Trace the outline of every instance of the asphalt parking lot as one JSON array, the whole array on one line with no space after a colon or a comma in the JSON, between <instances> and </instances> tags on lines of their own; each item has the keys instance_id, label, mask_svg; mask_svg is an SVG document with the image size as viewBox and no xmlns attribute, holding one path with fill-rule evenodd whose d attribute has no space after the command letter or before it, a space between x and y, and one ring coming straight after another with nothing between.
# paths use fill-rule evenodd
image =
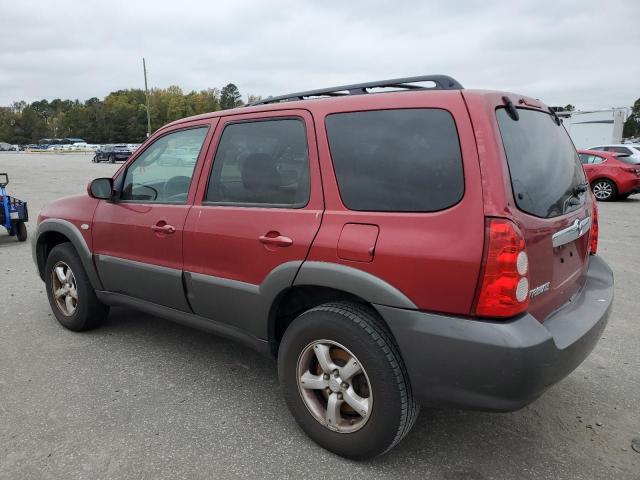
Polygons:
<instances>
[{"instance_id":1,"label":"asphalt parking lot","mask_svg":"<svg viewBox=\"0 0 640 480\"><path fill-rule=\"evenodd\" d=\"M640 194L622 202L600 204L600 255L608 261L616 274L616 298L610 322L596 350L574 373L524 410L503 414L423 409L417 424L405 441L384 457L365 463L350 462L320 449L296 426L284 403L277 383L275 363L233 342L126 309L113 308L106 324L93 331L80 334L64 330L51 314L42 283L34 270L29 243L20 243L0 231L0 479L85 479L316 478L568 479L640 479L640 455L631 448L632 439L640 436L640 322L637 314L640 303ZM10 174L9 192L29 202L32 232L41 206L57 197L83 192L89 179L112 174L117 165L91 163L89 154L33 154L4 152L0 154L0 171Z\"/></svg>"}]
</instances>

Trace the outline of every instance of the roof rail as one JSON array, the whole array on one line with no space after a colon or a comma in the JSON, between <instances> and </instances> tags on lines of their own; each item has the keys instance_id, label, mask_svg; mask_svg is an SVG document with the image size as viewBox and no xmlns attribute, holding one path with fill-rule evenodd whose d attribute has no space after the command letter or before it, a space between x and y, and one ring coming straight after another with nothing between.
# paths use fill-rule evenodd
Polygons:
<instances>
[{"instance_id":1,"label":"roof rail","mask_svg":"<svg viewBox=\"0 0 640 480\"><path fill-rule=\"evenodd\" d=\"M337 96L356 95L369 93L367 89L382 88L393 88L411 90L458 90L463 89L462 85L450 76L442 75L425 75L376 81L305 91L279 96L266 98L246 105L251 106L297 100L303 100L309 97L329 96L330 97ZM414 84L421 82L432 82L436 85L432 87L419 86Z\"/></svg>"}]
</instances>

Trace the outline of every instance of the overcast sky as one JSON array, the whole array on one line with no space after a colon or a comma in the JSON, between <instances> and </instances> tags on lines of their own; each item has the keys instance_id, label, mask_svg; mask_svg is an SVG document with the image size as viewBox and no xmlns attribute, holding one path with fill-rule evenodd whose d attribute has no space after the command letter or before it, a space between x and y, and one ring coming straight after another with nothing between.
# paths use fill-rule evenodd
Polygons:
<instances>
[{"instance_id":1,"label":"overcast sky","mask_svg":"<svg viewBox=\"0 0 640 480\"><path fill-rule=\"evenodd\" d=\"M233 81L246 99L248 93L266 96L339 84L432 73L450 74L467 88L501 89L531 95L551 105L573 104L582 109L631 105L640 95L640 0L588 0L436 1L314 1L114 0L104 1L82 0L1 0L0 5L0 106L19 100L102 97L117 89L143 88L141 57L147 57L150 87L181 86L185 91L217 87Z\"/></svg>"}]
</instances>

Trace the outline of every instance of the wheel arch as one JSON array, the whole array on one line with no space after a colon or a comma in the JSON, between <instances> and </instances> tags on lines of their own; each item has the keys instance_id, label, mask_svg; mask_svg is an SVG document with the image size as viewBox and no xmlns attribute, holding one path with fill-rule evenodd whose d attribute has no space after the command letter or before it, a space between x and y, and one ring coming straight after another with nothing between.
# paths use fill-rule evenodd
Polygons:
<instances>
[{"instance_id":1,"label":"wheel arch","mask_svg":"<svg viewBox=\"0 0 640 480\"><path fill-rule=\"evenodd\" d=\"M611 181L609 182L613 183L617 190L618 189L619 189L618 185L614 178L604 175L599 175L599 176L595 178L591 181L589 183L591 187L599 181L604 180Z\"/></svg>"},{"instance_id":2,"label":"wheel arch","mask_svg":"<svg viewBox=\"0 0 640 480\"><path fill-rule=\"evenodd\" d=\"M383 305L416 310L416 305L400 291L380 278L356 268L325 262L305 262L301 267L292 285L280 291L273 299L269 308L267 333L271 354L277 355L279 344L285 331L295 318L305 311L327 302L346 301L369 306L380 318L383 325L392 337L391 331L375 305Z\"/></svg>"},{"instance_id":3,"label":"wheel arch","mask_svg":"<svg viewBox=\"0 0 640 480\"><path fill-rule=\"evenodd\" d=\"M41 222L38 226L37 231L32 244L34 261L37 267L40 278L44 281L45 268L48 255L54 247L62 243L71 243L76 251L86 272L93 289L101 290L102 286L95 268L92 255L83 237L75 225L65 220L59 219L48 219Z\"/></svg>"}]
</instances>

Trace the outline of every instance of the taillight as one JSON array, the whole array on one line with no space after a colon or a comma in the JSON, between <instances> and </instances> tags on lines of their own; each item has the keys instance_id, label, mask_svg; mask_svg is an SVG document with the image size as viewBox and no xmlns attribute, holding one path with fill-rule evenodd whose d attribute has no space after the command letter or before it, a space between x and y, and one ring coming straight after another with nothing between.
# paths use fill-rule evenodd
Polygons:
<instances>
[{"instance_id":1,"label":"taillight","mask_svg":"<svg viewBox=\"0 0 640 480\"><path fill-rule=\"evenodd\" d=\"M487 219L485 226L485 244L486 248L483 264L482 277L475 305L475 315L483 317L511 317L526 310L528 306L529 299L528 258L526 251L524 239L513 222L503 219Z\"/></svg>"},{"instance_id":2,"label":"taillight","mask_svg":"<svg viewBox=\"0 0 640 480\"><path fill-rule=\"evenodd\" d=\"M595 198L592 201L593 208L591 221L590 240L590 249L589 253L594 256L597 252L598 242L598 215L597 204Z\"/></svg>"}]
</instances>

